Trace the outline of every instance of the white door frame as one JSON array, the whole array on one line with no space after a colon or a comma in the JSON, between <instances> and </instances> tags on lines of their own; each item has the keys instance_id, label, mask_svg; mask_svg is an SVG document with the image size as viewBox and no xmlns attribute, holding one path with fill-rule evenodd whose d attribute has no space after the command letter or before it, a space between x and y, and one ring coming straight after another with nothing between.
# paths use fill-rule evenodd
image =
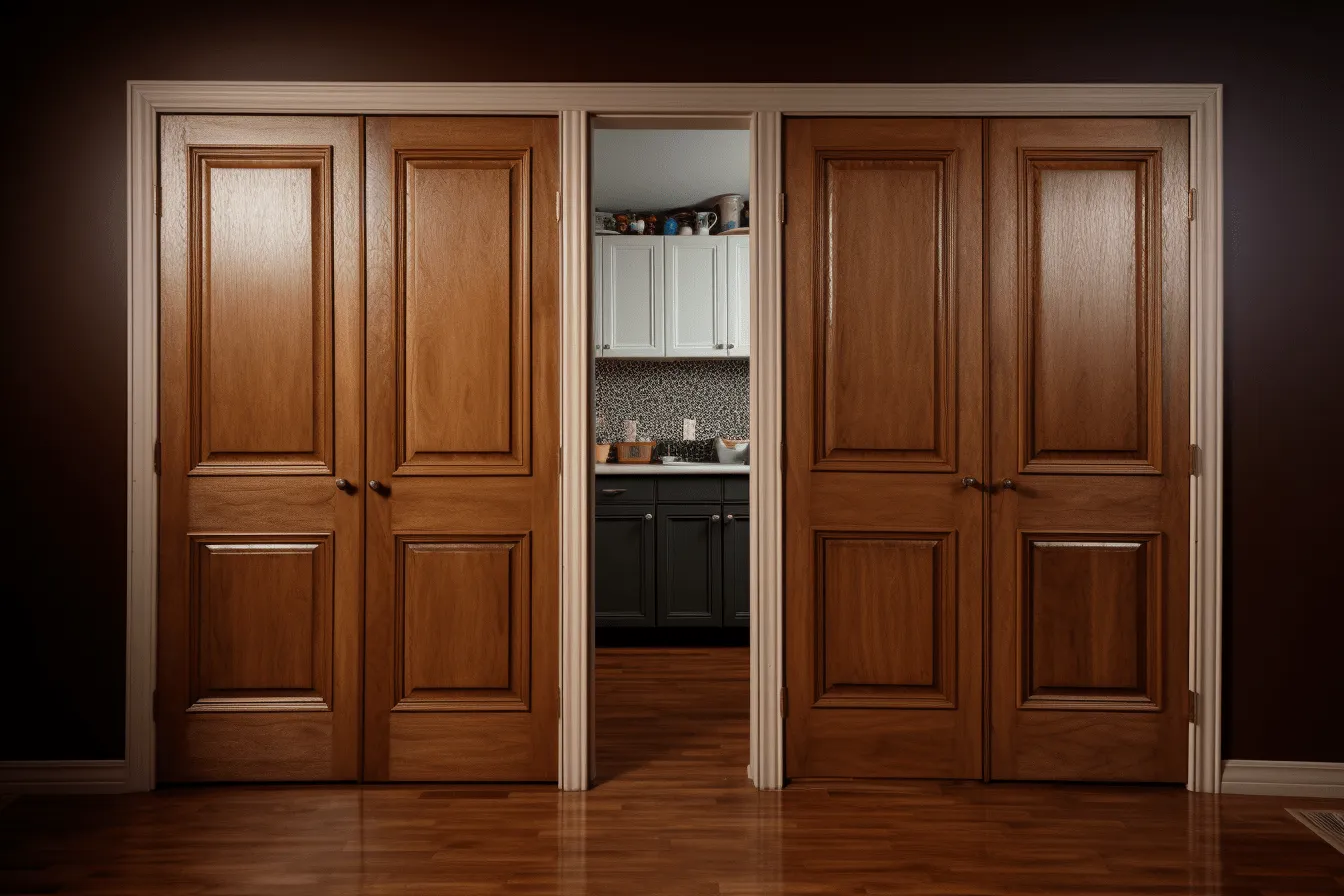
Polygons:
<instances>
[{"instance_id":1,"label":"white door frame","mask_svg":"<svg viewBox=\"0 0 1344 896\"><path fill-rule=\"evenodd\" d=\"M782 683L781 284L780 194L782 117L789 115L1033 117L1054 116L1179 116L1191 121L1191 182L1197 191L1198 211L1191 231L1191 440L1200 447L1198 469L1191 482L1190 687L1199 694L1196 720L1190 725L1188 788L1217 793L1221 784L1222 459L1223 357L1222 94L1221 85L1019 85L465 83L131 81L127 88L128 288L128 530L125 790L146 790L154 787L154 693L157 556L157 485L152 459L157 430L157 115L166 113L357 114L558 114L562 149L562 401L561 688L559 783L562 790L585 790L593 774L591 572L591 374L588 281L591 260L588 179L589 116L596 114L739 115L750 117L752 138L751 430L753 440L751 562L751 778L763 790L783 787L783 735L778 696Z\"/></svg>"}]
</instances>

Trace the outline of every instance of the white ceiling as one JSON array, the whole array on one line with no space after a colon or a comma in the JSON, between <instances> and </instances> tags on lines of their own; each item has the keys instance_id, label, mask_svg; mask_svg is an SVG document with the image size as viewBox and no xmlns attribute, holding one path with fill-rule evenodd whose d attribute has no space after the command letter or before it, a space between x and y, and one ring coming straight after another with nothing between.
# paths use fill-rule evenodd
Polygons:
<instances>
[{"instance_id":1,"label":"white ceiling","mask_svg":"<svg viewBox=\"0 0 1344 896\"><path fill-rule=\"evenodd\" d=\"M726 193L748 195L749 175L749 130L683 130L597 129L592 134L592 196L594 209L606 211L659 211L687 207L705 206L705 200Z\"/></svg>"}]
</instances>

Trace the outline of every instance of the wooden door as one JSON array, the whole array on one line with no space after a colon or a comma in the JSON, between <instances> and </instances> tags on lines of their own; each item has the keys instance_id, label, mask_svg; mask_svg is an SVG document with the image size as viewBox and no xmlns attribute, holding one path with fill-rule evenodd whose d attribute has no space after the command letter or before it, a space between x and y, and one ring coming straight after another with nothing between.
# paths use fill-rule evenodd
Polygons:
<instances>
[{"instance_id":1,"label":"wooden door","mask_svg":"<svg viewBox=\"0 0 1344 896\"><path fill-rule=\"evenodd\" d=\"M660 504L657 508L658 565L656 578L658 626L722 626L722 517L720 504Z\"/></svg>"},{"instance_id":2,"label":"wooden door","mask_svg":"<svg viewBox=\"0 0 1344 896\"><path fill-rule=\"evenodd\" d=\"M728 256L727 313L727 356L747 358L750 354L750 237L746 235L726 236Z\"/></svg>"},{"instance_id":3,"label":"wooden door","mask_svg":"<svg viewBox=\"0 0 1344 896\"><path fill-rule=\"evenodd\" d=\"M594 596L596 625L606 627L650 627L655 625L655 573L656 557L654 504L615 504L599 505L595 511L594 534Z\"/></svg>"},{"instance_id":4,"label":"wooden door","mask_svg":"<svg viewBox=\"0 0 1344 896\"><path fill-rule=\"evenodd\" d=\"M726 355L727 303L727 253L726 238L717 236L679 236L664 238L664 292L666 357L722 357Z\"/></svg>"},{"instance_id":5,"label":"wooden door","mask_svg":"<svg viewBox=\"0 0 1344 896\"><path fill-rule=\"evenodd\" d=\"M337 780L359 777L362 528L362 300L360 229L360 123L358 118L164 116L161 120L160 323L160 482L157 689L157 776L160 781Z\"/></svg>"},{"instance_id":6,"label":"wooden door","mask_svg":"<svg viewBox=\"0 0 1344 896\"><path fill-rule=\"evenodd\" d=\"M551 118L370 118L367 123L367 464L373 486L367 500L365 776L373 780L554 780L557 773L559 349L557 184L558 126Z\"/></svg>"},{"instance_id":7,"label":"wooden door","mask_svg":"<svg viewBox=\"0 0 1344 896\"><path fill-rule=\"evenodd\" d=\"M603 357L647 358L664 356L664 238L649 236L601 236L601 280L603 337Z\"/></svg>"},{"instance_id":8,"label":"wooden door","mask_svg":"<svg viewBox=\"0 0 1344 896\"><path fill-rule=\"evenodd\" d=\"M988 203L992 450L992 696L991 773L994 778L1159 781L1185 781L1187 748L1188 430L1188 141L1186 120L993 120L988 145Z\"/></svg>"},{"instance_id":9,"label":"wooden door","mask_svg":"<svg viewBox=\"0 0 1344 896\"><path fill-rule=\"evenodd\" d=\"M977 120L796 119L785 122L785 478L786 772L789 776L980 777L982 773L982 492L962 479L982 479L981 121Z\"/></svg>"}]
</instances>

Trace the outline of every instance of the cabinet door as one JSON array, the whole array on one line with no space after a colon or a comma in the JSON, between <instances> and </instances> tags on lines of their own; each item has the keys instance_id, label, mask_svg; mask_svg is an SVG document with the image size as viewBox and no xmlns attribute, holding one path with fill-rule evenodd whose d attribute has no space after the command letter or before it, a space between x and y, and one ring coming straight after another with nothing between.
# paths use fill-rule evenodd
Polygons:
<instances>
[{"instance_id":1,"label":"cabinet door","mask_svg":"<svg viewBox=\"0 0 1344 896\"><path fill-rule=\"evenodd\" d=\"M638 236L605 236L600 238L601 284L602 353L604 357L662 357L664 353L664 239L660 237Z\"/></svg>"},{"instance_id":2,"label":"cabinet door","mask_svg":"<svg viewBox=\"0 0 1344 896\"><path fill-rule=\"evenodd\" d=\"M722 579L721 575L722 535L721 504L688 504L684 505L659 505L657 512L658 545L657 590L658 626L719 626L721 622Z\"/></svg>"},{"instance_id":3,"label":"cabinet door","mask_svg":"<svg viewBox=\"0 0 1344 896\"><path fill-rule=\"evenodd\" d=\"M595 538L595 591L596 623L600 626L627 626L646 627L655 625L654 612L655 551L653 505L599 506L596 511Z\"/></svg>"},{"instance_id":4,"label":"cabinet door","mask_svg":"<svg viewBox=\"0 0 1344 896\"><path fill-rule=\"evenodd\" d=\"M594 345L594 357L604 357L603 343L604 333L604 316L602 312L603 301L602 276L603 267L602 262L602 243L603 237L595 236L593 242L593 255L590 276L591 281L590 285L592 300L592 321L591 338Z\"/></svg>"},{"instance_id":5,"label":"cabinet door","mask_svg":"<svg viewBox=\"0 0 1344 896\"><path fill-rule=\"evenodd\" d=\"M725 357L727 273L726 237L666 237L665 248L666 356L671 357Z\"/></svg>"},{"instance_id":6,"label":"cabinet door","mask_svg":"<svg viewBox=\"0 0 1344 896\"><path fill-rule=\"evenodd\" d=\"M732 357L749 357L750 350L750 237L745 235L726 237L728 258L727 267L726 337L727 341L727 356Z\"/></svg>"},{"instance_id":7,"label":"cabinet door","mask_svg":"<svg viewBox=\"0 0 1344 896\"><path fill-rule=\"evenodd\" d=\"M750 567L749 557L750 521L749 506L745 504L725 505L723 509L723 625L728 626L745 626L749 625Z\"/></svg>"}]
</instances>

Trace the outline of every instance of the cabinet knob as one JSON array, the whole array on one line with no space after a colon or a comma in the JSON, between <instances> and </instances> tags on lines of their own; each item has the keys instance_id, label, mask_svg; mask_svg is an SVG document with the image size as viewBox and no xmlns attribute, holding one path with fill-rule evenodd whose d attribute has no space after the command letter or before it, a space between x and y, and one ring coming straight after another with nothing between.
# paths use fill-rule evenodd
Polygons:
<instances>
[{"instance_id":1,"label":"cabinet knob","mask_svg":"<svg viewBox=\"0 0 1344 896\"><path fill-rule=\"evenodd\" d=\"M715 345L716 350L717 349L723 349L725 344L719 343Z\"/></svg>"},{"instance_id":2,"label":"cabinet knob","mask_svg":"<svg viewBox=\"0 0 1344 896\"><path fill-rule=\"evenodd\" d=\"M726 517L726 522L731 524L734 520L734 515L730 514L729 513Z\"/></svg>"},{"instance_id":3,"label":"cabinet knob","mask_svg":"<svg viewBox=\"0 0 1344 896\"><path fill-rule=\"evenodd\" d=\"M340 491L344 492L349 490L350 486L349 481L343 478L339 478L335 480L335 487Z\"/></svg>"},{"instance_id":4,"label":"cabinet knob","mask_svg":"<svg viewBox=\"0 0 1344 896\"><path fill-rule=\"evenodd\" d=\"M609 350L611 348L610 344L605 344L601 347L605 350Z\"/></svg>"},{"instance_id":5,"label":"cabinet knob","mask_svg":"<svg viewBox=\"0 0 1344 896\"><path fill-rule=\"evenodd\" d=\"M381 482L375 479L368 482L368 486L370 490L376 493L381 493L383 486Z\"/></svg>"},{"instance_id":6,"label":"cabinet knob","mask_svg":"<svg viewBox=\"0 0 1344 896\"><path fill-rule=\"evenodd\" d=\"M731 350L735 348L735 344L729 343L727 346L728 349Z\"/></svg>"},{"instance_id":7,"label":"cabinet knob","mask_svg":"<svg viewBox=\"0 0 1344 896\"><path fill-rule=\"evenodd\" d=\"M1001 485L1002 489L1009 490L1017 490L1017 485L1013 480L1009 478L1002 479Z\"/></svg>"},{"instance_id":8,"label":"cabinet knob","mask_svg":"<svg viewBox=\"0 0 1344 896\"><path fill-rule=\"evenodd\" d=\"M716 522L720 520L720 515L718 514L714 514L710 517L711 521Z\"/></svg>"},{"instance_id":9,"label":"cabinet knob","mask_svg":"<svg viewBox=\"0 0 1344 896\"><path fill-rule=\"evenodd\" d=\"M652 521L653 519L653 514L651 513L646 513L643 518L647 521Z\"/></svg>"}]
</instances>

